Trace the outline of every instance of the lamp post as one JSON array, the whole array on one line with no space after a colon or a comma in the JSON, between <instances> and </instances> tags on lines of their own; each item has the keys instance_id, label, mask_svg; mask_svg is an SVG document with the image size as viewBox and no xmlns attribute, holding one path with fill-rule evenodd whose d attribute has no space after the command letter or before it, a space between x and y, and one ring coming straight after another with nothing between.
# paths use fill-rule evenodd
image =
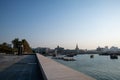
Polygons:
<instances>
[{"instance_id":1,"label":"lamp post","mask_svg":"<svg viewBox=\"0 0 120 80\"><path fill-rule=\"evenodd\" d=\"M18 55L22 55L22 42L20 40L18 43Z\"/></svg>"}]
</instances>

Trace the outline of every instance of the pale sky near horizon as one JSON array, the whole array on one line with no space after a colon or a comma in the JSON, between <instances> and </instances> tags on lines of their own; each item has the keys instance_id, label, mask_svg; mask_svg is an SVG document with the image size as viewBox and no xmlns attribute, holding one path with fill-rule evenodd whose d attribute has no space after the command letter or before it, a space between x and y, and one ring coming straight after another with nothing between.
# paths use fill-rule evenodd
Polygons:
<instances>
[{"instance_id":1,"label":"pale sky near horizon","mask_svg":"<svg viewBox=\"0 0 120 80\"><path fill-rule=\"evenodd\" d=\"M106 46L110 46L108 47L115 46L120 47L120 0L0 0L0 44L4 42L6 42L10 43L14 38L25 39L28 41L31 47L47 47L54 48L58 45L67 49L74 49L77 43L80 49L94 49L99 46L103 47Z\"/></svg>"}]
</instances>

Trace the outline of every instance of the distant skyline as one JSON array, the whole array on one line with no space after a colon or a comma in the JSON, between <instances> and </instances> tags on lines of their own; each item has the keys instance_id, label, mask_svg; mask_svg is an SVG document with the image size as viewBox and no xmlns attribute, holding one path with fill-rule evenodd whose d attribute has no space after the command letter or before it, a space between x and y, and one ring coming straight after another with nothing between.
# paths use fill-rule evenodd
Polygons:
<instances>
[{"instance_id":1,"label":"distant skyline","mask_svg":"<svg viewBox=\"0 0 120 80\"><path fill-rule=\"evenodd\" d=\"M99 46L103 47L106 46L110 46L108 47L115 46L120 47L120 0L0 0L0 44L4 42L6 42L11 43L11 42L14 38L25 39L29 42L31 47L47 47L54 48L58 45L65 48L66 49L75 49L77 43L80 49L94 49Z\"/></svg>"}]
</instances>

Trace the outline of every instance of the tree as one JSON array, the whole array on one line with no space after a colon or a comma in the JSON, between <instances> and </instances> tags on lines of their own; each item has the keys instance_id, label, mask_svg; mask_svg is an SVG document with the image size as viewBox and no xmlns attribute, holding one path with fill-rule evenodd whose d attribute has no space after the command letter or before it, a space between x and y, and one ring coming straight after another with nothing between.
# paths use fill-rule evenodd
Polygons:
<instances>
[{"instance_id":1,"label":"tree","mask_svg":"<svg viewBox=\"0 0 120 80\"><path fill-rule=\"evenodd\" d=\"M0 45L0 52L9 54L13 53L13 49L12 48L8 46L6 42L4 42L4 43Z\"/></svg>"},{"instance_id":2,"label":"tree","mask_svg":"<svg viewBox=\"0 0 120 80\"><path fill-rule=\"evenodd\" d=\"M23 45L23 49L22 47L23 52L28 53L33 53L32 50L29 45L27 41L24 39L22 41L18 41L20 40L18 38L14 38L16 39L12 40L13 48L14 52L18 52L18 49L20 45L18 44L21 42L21 45Z\"/></svg>"},{"instance_id":3,"label":"tree","mask_svg":"<svg viewBox=\"0 0 120 80\"><path fill-rule=\"evenodd\" d=\"M16 39L12 40L13 48L17 49L18 48L18 44L19 40L18 38L14 38Z\"/></svg>"},{"instance_id":4,"label":"tree","mask_svg":"<svg viewBox=\"0 0 120 80\"><path fill-rule=\"evenodd\" d=\"M7 46L7 43L5 42L1 45Z\"/></svg>"},{"instance_id":5,"label":"tree","mask_svg":"<svg viewBox=\"0 0 120 80\"><path fill-rule=\"evenodd\" d=\"M25 52L29 53L33 53L31 48L30 47L28 42L24 39L22 40L23 48L24 52L27 53Z\"/></svg>"}]
</instances>

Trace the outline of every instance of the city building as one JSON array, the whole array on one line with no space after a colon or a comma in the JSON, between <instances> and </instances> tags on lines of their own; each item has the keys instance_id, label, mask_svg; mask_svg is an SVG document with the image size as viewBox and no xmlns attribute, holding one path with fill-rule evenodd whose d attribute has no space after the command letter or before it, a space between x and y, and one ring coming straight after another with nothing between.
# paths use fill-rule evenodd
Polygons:
<instances>
[{"instance_id":1,"label":"city building","mask_svg":"<svg viewBox=\"0 0 120 80\"><path fill-rule=\"evenodd\" d=\"M110 49L111 52L116 52L120 51L120 49L117 47L112 46Z\"/></svg>"},{"instance_id":2,"label":"city building","mask_svg":"<svg viewBox=\"0 0 120 80\"><path fill-rule=\"evenodd\" d=\"M108 48L108 46L103 47L105 48L98 47L96 50L100 52L120 52L120 49L117 47L112 46L111 48Z\"/></svg>"},{"instance_id":3,"label":"city building","mask_svg":"<svg viewBox=\"0 0 120 80\"><path fill-rule=\"evenodd\" d=\"M34 49L35 53L39 53L44 54L45 53L49 53L50 49L51 48L42 47L38 47Z\"/></svg>"},{"instance_id":4,"label":"city building","mask_svg":"<svg viewBox=\"0 0 120 80\"><path fill-rule=\"evenodd\" d=\"M63 47L59 47L59 45L55 48L55 52L56 50L58 54L64 54L64 48Z\"/></svg>"}]
</instances>

